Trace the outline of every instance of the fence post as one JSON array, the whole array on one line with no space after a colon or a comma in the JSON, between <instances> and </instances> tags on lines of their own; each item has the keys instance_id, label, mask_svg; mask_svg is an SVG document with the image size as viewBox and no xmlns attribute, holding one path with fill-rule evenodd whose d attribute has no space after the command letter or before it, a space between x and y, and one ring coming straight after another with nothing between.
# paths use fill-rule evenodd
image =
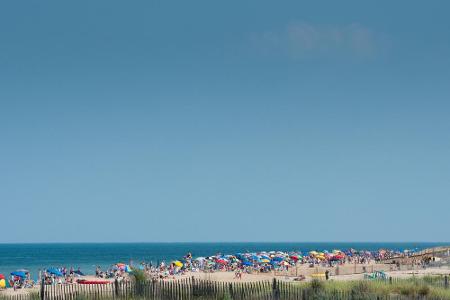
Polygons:
<instances>
[{"instance_id":1,"label":"fence post","mask_svg":"<svg viewBox=\"0 0 450 300\"><path fill-rule=\"evenodd\" d=\"M273 299L278 300L280 295L279 296L279 291L277 282L276 278L273 278L272 293L273 291Z\"/></svg>"},{"instance_id":2,"label":"fence post","mask_svg":"<svg viewBox=\"0 0 450 300\"><path fill-rule=\"evenodd\" d=\"M45 296L45 280L43 277L41 281L40 292L40 299L43 300L44 300Z\"/></svg>"},{"instance_id":3,"label":"fence post","mask_svg":"<svg viewBox=\"0 0 450 300\"><path fill-rule=\"evenodd\" d=\"M117 277L114 282L114 286L115 296L118 297L119 297L119 283Z\"/></svg>"},{"instance_id":4,"label":"fence post","mask_svg":"<svg viewBox=\"0 0 450 300\"><path fill-rule=\"evenodd\" d=\"M446 289L450 288L449 287L448 275L445 275L444 280L444 284Z\"/></svg>"},{"instance_id":5,"label":"fence post","mask_svg":"<svg viewBox=\"0 0 450 300\"><path fill-rule=\"evenodd\" d=\"M389 284L392 284L392 277L389 277Z\"/></svg>"}]
</instances>

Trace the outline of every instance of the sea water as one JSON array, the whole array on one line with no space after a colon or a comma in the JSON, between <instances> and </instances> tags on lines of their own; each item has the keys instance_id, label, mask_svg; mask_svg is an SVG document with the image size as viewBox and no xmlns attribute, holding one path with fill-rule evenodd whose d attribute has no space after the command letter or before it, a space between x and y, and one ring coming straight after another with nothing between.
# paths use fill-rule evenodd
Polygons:
<instances>
[{"instance_id":1,"label":"sea water","mask_svg":"<svg viewBox=\"0 0 450 300\"><path fill-rule=\"evenodd\" d=\"M194 257L203 256L209 256L217 254L235 254L241 252L273 251L300 251L304 253L314 250L321 250L346 249L353 248L359 250L377 250L383 248L399 250L411 249L418 250L441 245L446 245L450 243L306 243L293 243L97 243L80 243L74 244L70 243L52 244L0 244L0 274L7 275L18 269L28 269L32 274L32 278L37 279L38 271L51 267L81 268L82 272L89 274L94 273L96 265L104 269L119 262L130 264L138 264L143 261L155 264L163 260L169 261L181 258L190 251Z\"/></svg>"}]
</instances>

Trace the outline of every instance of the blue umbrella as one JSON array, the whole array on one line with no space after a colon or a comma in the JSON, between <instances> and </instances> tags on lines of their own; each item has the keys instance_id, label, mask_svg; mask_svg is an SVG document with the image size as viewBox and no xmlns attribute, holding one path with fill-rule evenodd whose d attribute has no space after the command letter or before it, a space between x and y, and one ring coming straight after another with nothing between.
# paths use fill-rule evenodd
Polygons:
<instances>
[{"instance_id":1,"label":"blue umbrella","mask_svg":"<svg viewBox=\"0 0 450 300\"><path fill-rule=\"evenodd\" d=\"M47 272L54 275L61 277L63 276L62 271L61 273L58 269L54 268L49 268L51 269L47 269Z\"/></svg>"},{"instance_id":2,"label":"blue umbrella","mask_svg":"<svg viewBox=\"0 0 450 300\"><path fill-rule=\"evenodd\" d=\"M16 272L12 272L11 275L23 278L26 278L26 273L22 271L14 271Z\"/></svg>"},{"instance_id":3,"label":"blue umbrella","mask_svg":"<svg viewBox=\"0 0 450 300\"><path fill-rule=\"evenodd\" d=\"M282 261L285 259L281 257L275 257L271 260L276 261Z\"/></svg>"},{"instance_id":4,"label":"blue umbrella","mask_svg":"<svg viewBox=\"0 0 450 300\"><path fill-rule=\"evenodd\" d=\"M253 264L253 263L248 261L244 261L242 264L245 266L252 266Z\"/></svg>"}]
</instances>

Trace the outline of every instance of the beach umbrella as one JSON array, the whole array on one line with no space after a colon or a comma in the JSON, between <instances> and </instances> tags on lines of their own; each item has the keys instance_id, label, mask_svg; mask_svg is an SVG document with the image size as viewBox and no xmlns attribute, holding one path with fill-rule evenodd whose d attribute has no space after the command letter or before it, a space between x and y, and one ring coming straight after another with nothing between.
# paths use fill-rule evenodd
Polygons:
<instances>
[{"instance_id":1,"label":"beach umbrella","mask_svg":"<svg viewBox=\"0 0 450 300\"><path fill-rule=\"evenodd\" d=\"M218 259L217 261L216 259L216 263L220 264L225 265L228 263L226 260L222 259Z\"/></svg>"},{"instance_id":2,"label":"beach umbrella","mask_svg":"<svg viewBox=\"0 0 450 300\"><path fill-rule=\"evenodd\" d=\"M16 272L12 272L11 275L22 278L26 278L26 273L24 272L18 271L14 271Z\"/></svg>"},{"instance_id":3,"label":"beach umbrella","mask_svg":"<svg viewBox=\"0 0 450 300\"><path fill-rule=\"evenodd\" d=\"M261 259L261 262L264 263L268 263L271 261L268 259Z\"/></svg>"},{"instance_id":4,"label":"beach umbrella","mask_svg":"<svg viewBox=\"0 0 450 300\"><path fill-rule=\"evenodd\" d=\"M132 270L130 266L128 265L126 265L124 269L125 272L130 273L132 272Z\"/></svg>"},{"instance_id":5,"label":"beach umbrella","mask_svg":"<svg viewBox=\"0 0 450 300\"><path fill-rule=\"evenodd\" d=\"M47 272L56 276L61 277L63 276L62 271L61 273L58 269L54 268L49 268L51 269L47 269Z\"/></svg>"},{"instance_id":6,"label":"beach umbrella","mask_svg":"<svg viewBox=\"0 0 450 300\"><path fill-rule=\"evenodd\" d=\"M277 262L282 261L285 259L283 257L275 256L277 257L273 257L272 260L275 261L279 261Z\"/></svg>"},{"instance_id":7,"label":"beach umbrella","mask_svg":"<svg viewBox=\"0 0 450 300\"><path fill-rule=\"evenodd\" d=\"M4 288L2 289L6 288L6 282L4 277L1 273L0 276L3 276L1 277L0 278L0 288Z\"/></svg>"},{"instance_id":8,"label":"beach umbrella","mask_svg":"<svg viewBox=\"0 0 450 300\"><path fill-rule=\"evenodd\" d=\"M176 266L181 268L182 266L183 268L183 263L179 261L175 261L174 264Z\"/></svg>"},{"instance_id":9,"label":"beach umbrella","mask_svg":"<svg viewBox=\"0 0 450 300\"><path fill-rule=\"evenodd\" d=\"M5 279L5 276L2 274L0 274L0 279Z\"/></svg>"},{"instance_id":10,"label":"beach umbrella","mask_svg":"<svg viewBox=\"0 0 450 300\"><path fill-rule=\"evenodd\" d=\"M242 264L245 266L251 266L254 264L252 262L248 261L244 261Z\"/></svg>"}]
</instances>

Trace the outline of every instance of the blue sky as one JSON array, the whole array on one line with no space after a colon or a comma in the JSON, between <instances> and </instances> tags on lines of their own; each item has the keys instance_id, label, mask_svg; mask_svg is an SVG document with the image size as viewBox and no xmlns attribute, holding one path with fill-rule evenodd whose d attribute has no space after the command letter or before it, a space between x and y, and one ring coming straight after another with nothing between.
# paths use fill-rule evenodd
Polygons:
<instances>
[{"instance_id":1,"label":"blue sky","mask_svg":"<svg viewBox=\"0 0 450 300\"><path fill-rule=\"evenodd\" d=\"M448 1L166 1L107 1L3 1L0 5L0 188L2 234L0 242L184 241L448 241L450 180L450 25Z\"/></svg>"}]
</instances>

